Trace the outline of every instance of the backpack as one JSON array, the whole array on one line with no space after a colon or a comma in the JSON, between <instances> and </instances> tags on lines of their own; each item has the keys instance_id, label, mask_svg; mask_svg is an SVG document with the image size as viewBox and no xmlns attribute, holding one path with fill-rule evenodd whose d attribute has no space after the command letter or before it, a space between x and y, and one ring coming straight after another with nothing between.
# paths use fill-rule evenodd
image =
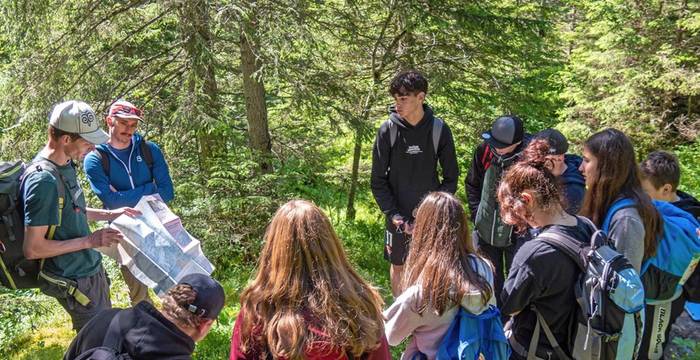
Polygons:
<instances>
[{"instance_id":1,"label":"backpack","mask_svg":"<svg viewBox=\"0 0 700 360\"><path fill-rule=\"evenodd\" d=\"M152 177L153 177L153 168L154 164L153 155L150 147L145 139L142 139L139 144L140 153L143 157L147 165ZM106 176L109 177L110 165L109 156L109 152L101 148L97 147L95 149L97 154L101 161L102 168Z\"/></svg>"},{"instance_id":2,"label":"backpack","mask_svg":"<svg viewBox=\"0 0 700 360\"><path fill-rule=\"evenodd\" d=\"M648 304L653 305L658 302L664 302L678 298L682 292L682 287L694 271L700 261L700 240L696 232L700 224L692 215L667 202L652 200L653 204L660 214L663 220L663 235L659 238L656 253L643 261L641 269L641 279L643 283ZM602 229L607 232L614 214L619 210L635 206L634 201L627 198L615 201L609 210L603 222Z\"/></svg>"},{"instance_id":3,"label":"backpack","mask_svg":"<svg viewBox=\"0 0 700 360\"><path fill-rule=\"evenodd\" d=\"M454 319L445 334L441 342L436 356L436 360L478 360L482 354L485 359L500 360L508 360L511 354L511 350L504 332L499 310L493 305L479 315L475 315L460 307Z\"/></svg>"},{"instance_id":4,"label":"backpack","mask_svg":"<svg viewBox=\"0 0 700 360\"><path fill-rule=\"evenodd\" d=\"M497 190L502 176L505 169L520 159L520 152L514 154L506 158L494 155L489 147L486 152L492 154L488 161L482 184L483 184L480 201L475 217L475 227L481 240L490 245L496 247L507 247L512 245L513 226L504 223L501 218L499 205L497 199Z\"/></svg>"},{"instance_id":5,"label":"backpack","mask_svg":"<svg viewBox=\"0 0 700 360\"><path fill-rule=\"evenodd\" d=\"M24 238L24 228L23 205L21 194L24 179L32 172L47 170L58 179L57 183L59 214L61 214L65 201L65 187L59 172L53 163L45 160L33 163L27 166L21 161L0 163L0 270L0 282L7 288L16 289L38 288L42 282L38 277L44 261L38 260L29 260L25 258L23 250ZM50 226L47 238L51 238L57 226Z\"/></svg>"},{"instance_id":6,"label":"backpack","mask_svg":"<svg viewBox=\"0 0 700 360\"><path fill-rule=\"evenodd\" d=\"M434 151L434 155L437 159L438 149L439 143L444 123L442 119L434 117L432 133L432 140ZM393 148L394 145L398 136L398 127L390 119L385 121L389 122L390 142L390 148Z\"/></svg>"},{"instance_id":7,"label":"backpack","mask_svg":"<svg viewBox=\"0 0 700 360\"><path fill-rule=\"evenodd\" d=\"M640 347L644 326L644 290L641 279L628 260L613 248L604 232L597 229L591 221L583 217L576 217L588 225L594 231L589 244L583 244L568 235L552 231L546 231L540 234L538 238L566 254L576 263L583 273L574 285L577 303L580 307L580 319L586 324L578 328L573 351L591 351L591 359L636 359ZM571 359L563 351L552 335L548 326L539 312L533 307L534 311L537 315L537 324L529 350L536 351L536 337L539 341L539 327L542 327L550 343L560 359Z\"/></svg>"},{"instance_id":8,"label":"backpack","mask_svg":"<svg viewBox=\"0 0 700 360\"><path fill-rule=\"evenodd\" d=\"M127 353L121 353L122 343L122 336L119 330L119 317L118 315L113 318L105 335L103 345L101 346L89 349L83 352L72 360L132 360L133 358Z\"/></svg>"}]
</instances>

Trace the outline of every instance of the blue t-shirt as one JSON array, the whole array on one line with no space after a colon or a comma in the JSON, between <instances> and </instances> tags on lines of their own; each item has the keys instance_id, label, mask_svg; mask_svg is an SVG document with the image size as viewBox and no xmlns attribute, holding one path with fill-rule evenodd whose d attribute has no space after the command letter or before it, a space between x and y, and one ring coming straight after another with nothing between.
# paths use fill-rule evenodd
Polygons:
<instances>
[{"instance_id":1,"label":"blue t-shirt","mask_svg":"<svg viewBox=\"0 0 700 360\"><path fill-rule=\"evenodd\" d=\"M25 180L23 192L24 206L24 222L26 226L50 226L59 224L58 207L58 200L57 179L47 169L30 173ZM84 195L77 180L77 174L72 164L61 166L56 166L65 181L65 205L62 212L61 222L54 232L53 240L67 240L86 236L90 234L85 211L86 207ZM70 279L76 279L91 276L97 273L101 266L101 254L93 249L85 249L75 252L69 253L46 259L44 266L45 271ZM79 210L75 210L71 192L78 193L77 202ZM36 160L45 160L44 158L37 156Z\"/></svg>"}]
</instances>

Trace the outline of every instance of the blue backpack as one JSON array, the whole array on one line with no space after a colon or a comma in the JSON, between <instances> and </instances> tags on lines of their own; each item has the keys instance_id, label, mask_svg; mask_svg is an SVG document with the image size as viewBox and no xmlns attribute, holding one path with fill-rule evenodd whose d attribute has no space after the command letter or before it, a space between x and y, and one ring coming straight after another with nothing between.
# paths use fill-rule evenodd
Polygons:
<instances>
[{"instance_id":1,"label":"blue backpack","mask_svg":"<svg viewBox=\"0 0 700 360\"><path fill-rule=\"evenodd\" d=\"M700 224L692 215L667 202L653 200L653 203L663 219L663 235L659 239L656 252L653 256L644 260L640 272L647 303L652 305L656 302L673 300L682 294L682 286L695 269L700 261L700 240L696 232ZM602 231L608 232L612 217L618 210L636 206L633 200L625 198L615 201L606 215L602 227Z\"/></svg>"},{"instance_id":2,"label":"blue backpack","mask_svg":"<svg viewBox=\"0 0 700 360\"><path fill-rule=\"evenodd\" d=\"M436 356L436 360L478 360L482 354L486 360L505 360L510 357L511 351L508 341L504 334L503 327L499 310L494 306L490 306L487 310L478 315L473 314L460 307L455 317L442 340Z\"/></svg>"}]
</instances>

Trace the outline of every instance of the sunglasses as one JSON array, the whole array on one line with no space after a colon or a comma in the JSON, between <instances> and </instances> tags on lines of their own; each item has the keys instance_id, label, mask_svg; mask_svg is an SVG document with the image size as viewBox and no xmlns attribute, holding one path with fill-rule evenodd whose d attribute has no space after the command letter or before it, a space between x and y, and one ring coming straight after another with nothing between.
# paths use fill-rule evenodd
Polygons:
<instances>
[{"instance_id":1,"label":"sunglasses","mask_svg":"<svg viewBox=\"0 0 700 360\"><path fill-rule=\"evenodd\" d=\"M112 111L112 115L117 115L121 114L124 115L128 115L132 114L138 116L138 117L142 117L142 111L139 109L133 107L120 105L115 107Z\"/></svg>"}]
</instances>

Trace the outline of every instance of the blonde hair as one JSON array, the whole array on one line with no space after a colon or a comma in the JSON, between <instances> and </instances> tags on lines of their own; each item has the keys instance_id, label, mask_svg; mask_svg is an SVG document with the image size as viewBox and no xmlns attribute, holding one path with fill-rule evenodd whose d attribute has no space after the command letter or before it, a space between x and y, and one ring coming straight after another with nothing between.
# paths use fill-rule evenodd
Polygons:
<instances>
[{"instance_id":1,"label":"blonde hair","mask_svg":"<svg viewBox=\"0 0 700 360\"><path fill-rule=\"evenodd\" d=\"M310 325L326 333L328 348L350 353L357 357L377 347L384 332L381 312L383 301L377 290L364 281L353 269L348 261L344 250L326 215L315 204L302 200L293 200L280 207L274 216L265 233L265 244L260 257L256 277L241 294L242 328L241 334L242 352L247 353L258 351L271 354L275 358L302 359L306 349L320 336L308 330Z\"/></svg>"}]
</instances>

